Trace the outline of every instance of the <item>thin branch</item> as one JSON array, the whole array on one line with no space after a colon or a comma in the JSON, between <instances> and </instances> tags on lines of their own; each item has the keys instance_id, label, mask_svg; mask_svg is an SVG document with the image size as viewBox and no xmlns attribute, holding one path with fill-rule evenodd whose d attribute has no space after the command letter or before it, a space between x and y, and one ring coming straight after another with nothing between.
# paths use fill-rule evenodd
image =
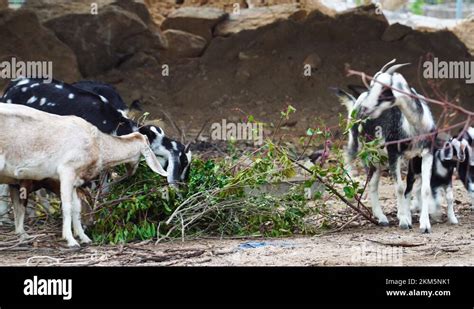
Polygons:
<instances>
[{"instance_id":1,"label":"thin branch","mask_svg":"<svg viewBox=\"0 0 474 309\"><path fill-rule=\"evenodd\" d=\"M353 204L342 195L338 191L335 187L328 183L320 176L315 173L306 167L295 160L291 158L288 159L292 161L292 162L304 170L311 174L315 176L317 180L327 188L331 193L335 195L343 202L358 213L359 213L365 218L371 222L377 225L378 225L378 222L373 218L368 209L362 202L359 202L362 207L362 208L358 207ZM367 213L361 210L363 209L367 210ZM280 152L278 149L276 150Z\"/></svg>"}]
</instances>

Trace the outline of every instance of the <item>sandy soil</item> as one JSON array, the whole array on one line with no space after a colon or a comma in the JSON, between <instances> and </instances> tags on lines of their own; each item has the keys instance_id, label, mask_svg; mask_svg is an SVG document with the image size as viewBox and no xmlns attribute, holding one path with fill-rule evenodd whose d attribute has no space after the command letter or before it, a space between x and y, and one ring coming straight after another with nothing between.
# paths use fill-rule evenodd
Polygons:
<instances>
[{"instance_id":1,"label":"sandy soil","mask_svg":"<svg viewBox=\"0 0 474 309\"><path fill-rule=\"evenodd\" d=\"M456 188L456 211L460 224L456 226L448 224L445 216L443 222L433 224L433 232L429 234L420 234L417 229L418 215L414 215L414 230L399 230L396 219L395 201L392 188L385 178L381 191L381 199L391 223L390 227L378 227L366 222L354 222L340 231L326 232L318 236L296 237L279 239L271 238L247 239L200 239L162 243L146 242L131 244L123 246L90 246L79 249L67 249L59 238L60 229L59 225L54 231L28 230L37 238L21 244L10 227L0 227L0 236L1 266L47 265L72 266L88 265L105 266L151 266L155 265L198 266L268 266L276 265L287 266L375 265L397 265L439 266L450 265L461 266L474 265L474 214L470 209L464 188L457 181ZM340 205L336 208L347 210Z\"/></svg>"}]
</instances>

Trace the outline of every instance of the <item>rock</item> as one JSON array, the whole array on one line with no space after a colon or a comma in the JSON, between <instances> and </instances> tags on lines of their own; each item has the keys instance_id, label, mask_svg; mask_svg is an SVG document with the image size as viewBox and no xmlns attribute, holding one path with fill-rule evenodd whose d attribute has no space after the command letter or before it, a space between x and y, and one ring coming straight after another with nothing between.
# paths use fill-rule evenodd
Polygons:
<instances>
[{"instance_id":1,"label":"rock","mask_svg":"<svg viewBox=\"0 0 474 309\"><path fill-rule=\"evenodd\" d=\"M303 63L305 66L310 64L312 71L316 70L320 68L322 64L322 61L320 57L317 53L312 53L306 57Z\"/></svg>"},{"instance_id":2,"label":"rock","mask_svg":"<svg viewBox=\"0 0 474 309\"><path fill-rule=\"evenodd\" d=\"M165 20L167 15L172 11L174 10L174 5L172 1L154 0L144 0L145 5L146 5L151 16L153 20L157 25L161 25L164 20Z\"/></svg>"},{"instance_id":3,"label":"rock","mask_svg":"<svg viewBox=\"0 0 474 309\"><path fill-rule=\"evenodd\" d=\"M395 23L386 28L381 38L384 41L390 42L393 41L397 41L402 39L413 30L410 27L396 23Z\"/></svg>"},{"instance_id":4,"label":"rock","mask_svg":"<svg viewBox=\"0 0 474 309\"><path fill-rule=\"evenodd\" d=\"M157 25L161 25L166 18L166 17L158 13L152 15L153 19L153 20Z\"/></svg>"},{"instance_id":5,"label":"rock","mask_svg":"<svg viewBox=\"0 0 474 309\"><path fill-rule=\"evenodd\" d=\"M73 82L81 78L76 57L73 51L56 37L53 32L41 25L34 11L25 9L17 10L4 9L0 13L0 36L2 40L0 47L0 58L3 61L11 61L12 56L22 61L51 61L53 65L53 73L55 78L69 82ZM0 80L1 87L6 84L7 80Z\"/></svg>"},{"instance_id":6,"label":"rock","mask_svg":"<svg viewBox=\"0 0 474 309\"><path fill-rule=\"evenodd\" d=\"M378 14L376 5L368 5L345 11L335 16L335 22L337 26L331 30L331 36L334 36L344 40L350 41L354 37L354 33L364 33L363 39L364 41L379 40L389 25L387 20L383 14Z\"/></svg>"},{"instance_id":7,"label":"rock","mask_svg":"<svg viewBox=\"0 0 474 309\"><path fill-rule=\"evenodd\" d=\"M162 24L162 30L173 29L180 30L201 36L208 42L212 39L214 27L220 22L227 18L228 14L221 10L216 8L204 7L182 7L169 15L166 20Z\"/></svg>"},{"instance_id":8,"label":"rock","mask_svg":"<svg viewBox=\"0 0 474 309\"><path fill-rule=\"evenodd\" d=\"M156 58L143 52L139 52L135 54L129 59L128 59L122 63L119 67L120 70L128 71L129 70L133 70L137 68L157 68L159 64Z\"/></svg>"},{"instance_id":9,"label":"rock","mask_svg":"<svg viewBox=\"0 0 474 309\"><path fill-rule=\"evenodd\" d=\"M453 31L460 40L469 48L471 55L473 55L474 57L474 18L469 20L469 19L462 23L461 23L454 28Z\"/></svg>"},{"instance_id":10,"label":"rock","mask_svg":"<svg viewBox=\"0 0 474 309\"><path fill-rule=\"evenodd\" d=\"M378 13L379 9L375 4L371 4L369 5L365 5L356 7L352 9L344 11L339 14L336 15L338 16L349 17L353 15L356 16L366 16L371 18L372 19L380 21L388 25L388 22L384 14L380 14Z\"/></svg>"},{"instance_id":11,"label":"rock","mask_svg":"<svg viewBox=\"0 0 474 309\"><path fill-rule=\"evenodd\" d=\"M307 17L308 13L306 10L299 10L295 12L288 17L289 19L297 22L300 21L304 20Z\"/></svg>"},{"instance_id":12,"label":"rock","mask_svg":"<svg viewBox=\"0 0 474 309\"><path fill-rule=\"evenodd\" d=\"M215 36L225 36L239 32L243 30L252 30L275 22L279 20L287 19L291 17L294 20L300 20L306 16L306 12L298 8L297 5L287 5L277 5L269 7L257 7L244 10L243 9L239 15L233 14L226 20L218 24L214 32Z\"/></svg>"},{"instance_id":13,"label":"rock","mask_svg":"<svg viewBox=\"0 0 474 309\"><path fill-rule=\"evenodd\" d=\"M99 13L102 7L109 4L115 0L27 0L23 7L33 10L36 12L41 22L44 23L51 19L59 17L64 15L75 14L92 14L92 9L97 7Z\"/></svg>"},{"instance_id":14,"label":"rock","mask_svg":"<svg viewBox=\"0 0 474 309\"><path fill-rule=\"evenodd\" d=\"M144 2L144 0L116 0L116 1L112 3L112 5L116 5L128 11L137 15L144 23L148 25L152 22L152 18L148 9Z\"/></svg>"},{"instance_id":15,"label":"rock","mask_svg":"<svg viewBox=\"0 0 474 309\"><path fill-rule=\"evenodd\" d=\"M45 21L44 25L54 31L58 38L75 51L81 73L85 76L93 76L104 72L116 66L124 60L139 52L144 52L151 55L158 55L158 51L166 48L167 44L157 27L153 25L148 25L134 13L123 8L116 3L98 8L98 15L84 13L84 7L77 13L66 10L67 14L48 13L51 15L42 14Z\"/></svg>"},{"instance_id":16,"label":"rock","mask_svg":"<svg viewBox=\"0 0 474 309\"><path fill-rule=\"evenodd\" d=\"M199 57L202 53L207 45L207 41L203 37L190 33L179 30L170 29L164 31L163 34L168 43L168 48L163 54L170 57L177 58L188 58Z\"/></svg>"}]
</instances>

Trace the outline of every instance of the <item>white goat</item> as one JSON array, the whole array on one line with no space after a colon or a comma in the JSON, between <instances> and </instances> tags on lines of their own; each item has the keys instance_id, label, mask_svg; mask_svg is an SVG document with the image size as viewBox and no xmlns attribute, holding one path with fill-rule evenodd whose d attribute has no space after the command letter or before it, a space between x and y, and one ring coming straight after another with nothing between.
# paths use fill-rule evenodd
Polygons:
<instances>
[{"instance_id":1,"label":"white goat","mask_svg":"<svg viewBox=\"0 0 474 309\"><path fill-rule=\"evenodd\" d=\"M358 151L358 134L364 134L371 139L381 135L383 142L393 142L405 139L414 139L397 144L391 144L386 146L391 174L396 183L396 188L399 226L404 229L412 227L412 219L409 204L404 195L405 187L401 173L402 161L411 159L417 156L422 158L422 191L423 203L420 216L420 231L425 232L431 232L431 227L429 216L429 209L434 209L434 202L431 192L430 181L433 158L430 139L416 139L417 136L434 132L436 128L435 123L429 108L421 96L417 99L395 90L400 90L409 94L418 95L414 89L410 89L405 79L396 70L407 64L390 65L394 63L395 59L385 65L380 71L376 73L368 90L360 94L357 100L343 91L338 92L345 95L345 104L349 110L349 116L355 109L357 118L370 118L362 126L362 133L355 125L350 132L347 158L352 161ZM374 215L381 225L387 225L388 221L381 208L379 200L378 190L381 166L374 166L370 168L373 174L369 183L369 194Z\"/></svg>"},{"instance_id":2,"label":"white goat","mask_svg":"<svg viewBox=\"0 0 474 309\"><path fill-rule=\"evenodd\" d=\"M22 180L37 180L52 179L60 182L60 192L62 205L63 223L62 236L67 242L68 246L79 246L73 236L70 223L83 244L91 241L84 232L80 220L81 204L76 189L99 174L99 172L120 164L127 164L130 168L130 173L134 173L139 163L141 155L145 157L147 165L155 172L166 177L167 173L162 167L150 149L147 137L139 133L132 133L124 136L116 137L102 133L97 128L81 118L74 116L58 116L20 105L0 103L0 183L9 184L17 184ZM17 228L17 233L24 234L24 229L17 224L23 221L24 208L15 197L19 192L12 192L15 221Z\"/></svg>"}]
</instances>

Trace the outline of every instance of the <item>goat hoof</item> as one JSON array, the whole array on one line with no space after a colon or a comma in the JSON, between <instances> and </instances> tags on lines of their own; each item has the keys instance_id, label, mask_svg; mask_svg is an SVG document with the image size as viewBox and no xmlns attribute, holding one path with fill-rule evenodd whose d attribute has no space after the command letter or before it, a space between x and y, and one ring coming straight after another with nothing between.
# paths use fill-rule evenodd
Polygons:
<instances>
[{"instance_id":1,"label":"goat hoof","mask_svg":"<svg viewBox=\"0 0 474 309\"><path fill-rule=\"evenodd\" d=\"M412 228L412 225L411 224L403 223L399 225L400 228L404 230L407 230Z\"/></svg>"},{"instance_id":2,"label":"goat hoof","mask_svg":"<svg viewBox=\"0 0 474 309\"><path fill-rule=\"evenodd\" d=\"M399 227L404 230L412 228L411 216L399 216Z\"/></svg>"},{"instance_id":3,"label":"goat hoof","mask_svg":"<svg viewBox=\"0 0 474 309\"><path fill-rule=\"evenodd\" d=\"M69 240L71 241L67 241L67 246L70 248L80 248L80 247L79 243L75 240Z\"/></svg>"},{"instance_id":4,"label":"goat hoof","mask_svg":"<svg viewBox=\"0 0 474 309\"><path fill-rule=\"evenodd\" d=\"M84 244L90 244L92 241L88 236L84 235L85 236L81 237L81 243Z\"/></svg>"},{"instance_id":5,"label":"goat hoof","mask_svg":"<svg viewBox=\"0 0 474 309\"><path fill-rule=\"evenodd\" d=\"M20 234L20 239L21 241L25 241L29 239L31 237L25 232L21 233Z\"/></svg>"},{"instance_id":6,"label":"goat hoof","mask_svg":"<svg viewBox=\"0 0 474 309\"><path fill-rule=\"evenodd\" d=\"M379 221L378 224L379 225L384 227L389 226L389 222L387 221Z\"/></svg>"},{"instance_id":7,"label":"goat hoof","mask_svg":"<svg viewBox=\"0 0 474 309\"><path fill-rule=\"evenodd\" d=\"M428 234L431 233L431 227L426 227L424 228L420 228L420 233L424 234Z\"/></svg>"},{"instance_id":8,"label":"goat hoof","mask_svg":"<svg viewBox=\"0 0 474 309\"><path fill-rule=\"evenodd\" d=\"M457 218L451 218L447 220L450 222L449 223L453 225L457 225L458 223L458 222Z\"/></svg>"}]
</instances>

